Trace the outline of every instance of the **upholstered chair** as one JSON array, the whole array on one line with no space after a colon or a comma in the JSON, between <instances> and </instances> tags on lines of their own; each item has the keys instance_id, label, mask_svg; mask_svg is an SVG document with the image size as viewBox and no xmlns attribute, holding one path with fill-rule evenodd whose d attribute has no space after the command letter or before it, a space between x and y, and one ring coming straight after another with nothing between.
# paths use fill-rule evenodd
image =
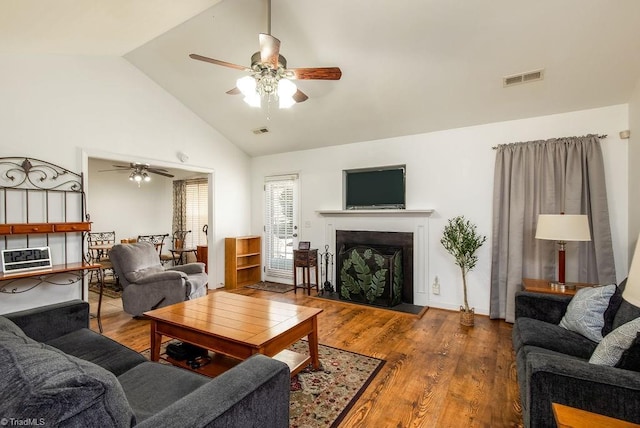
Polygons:
<instances>
[{"instance_id":1,"label":"upholstered chair","mask_svg":"<svg viewBox=\"0 0 640 428\"><path fill-rule=\"evenodd\" d=\"M147 242L140 242L132 244L117 244L110 250L110 259L123 287L122 298L124 311L134 316L140 316L146 311L206 295L208 278L205 272L203 263L190 263L165 269L161 264L154 244Z\"/></svg>"}]
</instances>

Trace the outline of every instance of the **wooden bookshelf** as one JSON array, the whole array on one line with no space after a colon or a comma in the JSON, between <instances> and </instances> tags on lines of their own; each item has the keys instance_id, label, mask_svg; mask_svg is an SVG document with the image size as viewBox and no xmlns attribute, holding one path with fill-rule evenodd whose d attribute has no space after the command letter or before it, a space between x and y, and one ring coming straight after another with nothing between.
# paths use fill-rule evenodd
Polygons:
<instances>
[{"instance_id":1,"label":"wooden bookshelf","mask_svg":"<svg viewBox=\"0 0 640 428\"><path fill-rule=\"evenodd\" d=\"M256 283L261 280L261 271L262 267L261 260L261 236L245 236L243 237L231 237L225 239L225 288L229 289L233 289Z\"/></svg>"}]
</instances>

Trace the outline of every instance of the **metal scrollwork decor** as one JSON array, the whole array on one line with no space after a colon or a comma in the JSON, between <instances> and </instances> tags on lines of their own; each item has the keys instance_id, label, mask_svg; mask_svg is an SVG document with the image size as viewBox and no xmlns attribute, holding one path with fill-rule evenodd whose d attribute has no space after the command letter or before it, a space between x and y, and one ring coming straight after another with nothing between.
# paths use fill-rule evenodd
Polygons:
<instances>
[{"instance_id":1,"label":"metal scrollwork decor","mask_svg":"<svg viewBox=\"0 0 640 428\"><path fill-rule=\"evenodd\" d=\"M6 158L0 158L0 187L16 189L28 189L75 192L82 192L82 176L73 172L53 164L43 161L31 158L4 157Z\"/></svg>"}]
</instances>

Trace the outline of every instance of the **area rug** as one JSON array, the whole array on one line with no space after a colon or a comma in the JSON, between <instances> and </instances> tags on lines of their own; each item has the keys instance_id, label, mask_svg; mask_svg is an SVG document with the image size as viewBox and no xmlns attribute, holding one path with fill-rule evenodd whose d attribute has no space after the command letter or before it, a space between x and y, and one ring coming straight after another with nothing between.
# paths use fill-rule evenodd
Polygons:
<instances>
[{"instance_id":1,"label":"area rug","mask_svg":"<svg viewBox=\"0 0 640 428\"><path fill-rule=\"evenodd\" d=\"M103 291L103 295L113 298L120 298L122 293L122 289L120 285L118 285L113 281L105 280ZM89 289L91 292L100 293L100 284L96 282L89 283Z\"/></svg>"},{"instance_id":2,"label":"area rug","mask_svg":"<svg viewBox=\"0 0 640 428\"><path fill-rule=\"evenodd\" d=\"M291 379L290 394L290 428L313 427L337 427L385 363L383 360L319 344L320 370L315 371L309 366ZM300 340L288 348L293 351L308 354L308 348L306 340ZM140 353L146 358L149 358L150 353L148 349ZM173 341L169 341L162 344L161 353L164 353L167 344ZM163 363L170 364L163 360L159 360Z\"/></svg>"},{"instance_id":3,"label":"area rug","mask_svg":"<svg viewBox=\"0 0 640 428\"><path fill-rule=\"evenodd\" d=\"M248 288L273 292L280 293L285 293L290 291L294 289L293 285L290 285L278 283L263 281L254 284L245 286L245 288Z\"/></svg>"}]
</instances>

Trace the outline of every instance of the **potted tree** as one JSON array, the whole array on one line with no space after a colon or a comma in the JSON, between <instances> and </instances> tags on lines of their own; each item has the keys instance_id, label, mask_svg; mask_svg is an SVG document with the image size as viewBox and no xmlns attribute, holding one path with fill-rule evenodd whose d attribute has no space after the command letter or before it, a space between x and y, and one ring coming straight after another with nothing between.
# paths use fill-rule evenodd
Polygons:
<instances>
[{"instance_id":1,"label":"potted tree","mask_svg":"<svg viewBox=\"0 0 640 428\"><path fill-rule=\"evenodd\" d=\"M469 308L467 297L467 289L466 274L476 266L478 259L475 253L483 244L486 240L486 236L479 235L476 230L476 226L462 216L458 216L448 220L448 224L444 227L443 236L440 241L443 246L455 259L455 264L460 267L462 275L464 298L464 306L460 306L460 324L467 326L474 326L474 308Z\"/></svg>"}]
</instances>

